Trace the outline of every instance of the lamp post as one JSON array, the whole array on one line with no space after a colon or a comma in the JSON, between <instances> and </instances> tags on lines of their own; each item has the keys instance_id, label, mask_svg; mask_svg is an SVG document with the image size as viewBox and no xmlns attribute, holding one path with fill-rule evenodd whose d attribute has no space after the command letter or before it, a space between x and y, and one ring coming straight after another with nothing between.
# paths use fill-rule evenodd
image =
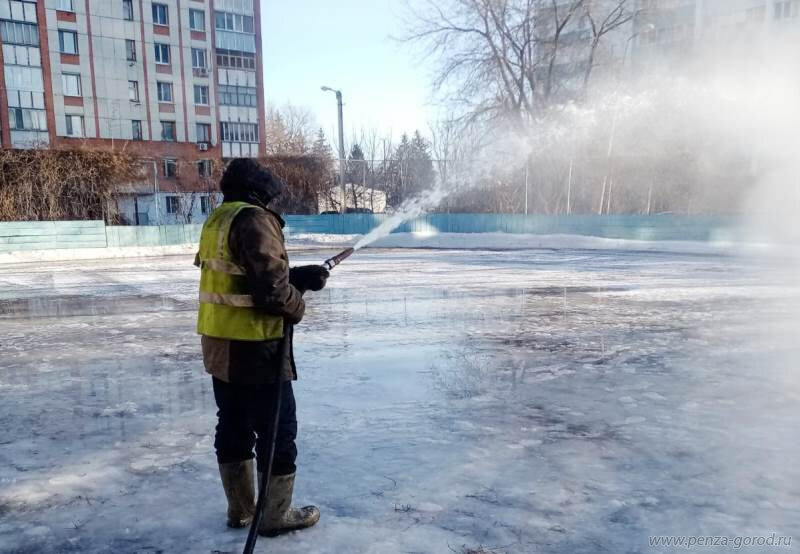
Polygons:
<instances>
[{"instance_id":1,"label":"lamp post","mask_svg":"<svg viewBox=\"0 0 800 554\"><path fill-rule=\"evenodd\" d=\"M341 213L345 213L346 209L345 176L344 178L345 158L343 127L343 111L342 92L338 90L322 85L321 90L327 92L332 92L336 94L338 113L338 131L339 153L339 178L342 197Z\"/></svg>"}]
</instances>

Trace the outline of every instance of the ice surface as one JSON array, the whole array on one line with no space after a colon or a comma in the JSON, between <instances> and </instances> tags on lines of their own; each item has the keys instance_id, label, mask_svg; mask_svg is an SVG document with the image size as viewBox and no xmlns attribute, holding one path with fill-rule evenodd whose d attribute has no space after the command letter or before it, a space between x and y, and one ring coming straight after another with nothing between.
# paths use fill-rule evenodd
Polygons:
<instances>
[{"instance_id":1,"label":"ice surface","mask_svg":"<svg viewBox=\"0 0 800 554\"><path fill-rule=\"evenodd\" d=\"M257 551L281 553L314 552L464 552L481 547L500 553L649 553L648 535L800 535L800 475L797 412L799 401L797 319L800 289L795 275L779 272L780 259L608 250L433 251L367 249L335 268L326 290L309 296L307 317L297 330L299 444L298 503L318 502L324 516L316 528L276 539L261 539ZM0 266L0 552L239 552L246 533L225 528L225 504L213 454L214 404L209 377L204 374L193 321L198 273L189 257L47 263ZM293 263L320 262L336 250L292 251Z\"/></svg>"}]
</instances>

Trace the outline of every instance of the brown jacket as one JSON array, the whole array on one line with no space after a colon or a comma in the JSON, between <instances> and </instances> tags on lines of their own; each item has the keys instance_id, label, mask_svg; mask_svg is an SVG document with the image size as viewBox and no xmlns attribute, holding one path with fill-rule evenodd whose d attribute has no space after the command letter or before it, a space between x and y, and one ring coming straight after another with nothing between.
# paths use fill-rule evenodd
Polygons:
<instances>
[{"instance_id":1,"label":"brown jacket","mask_svg":"<svg viewBox=\"0 0 800 554\"><path fill-rule=\"evenodd\" d=\"M301 293L289 283L289 260L285 249L283 232L284 222L279 215L269 210L255 207L240 212L232 223L229 238L229 245L234 261L245 269L256 308L284 317L284 338L265 341L241 341L215 338L206 336L201 338L204 364L207 372L219 379L230 383L253 384L271 383L278 379L284 381L296 379L296 369L293 357L292 337L294 324L299 323L304 314L305 306Z\"/></svg>"}]
</instances>

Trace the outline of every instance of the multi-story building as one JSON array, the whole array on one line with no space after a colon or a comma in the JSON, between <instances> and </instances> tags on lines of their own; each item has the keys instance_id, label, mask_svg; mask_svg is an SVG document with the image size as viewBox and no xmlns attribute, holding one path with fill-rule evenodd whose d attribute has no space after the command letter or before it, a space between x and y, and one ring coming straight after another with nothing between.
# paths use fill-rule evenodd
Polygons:
<instances>
[{"instance_id":1,"label":"multi-story building","mask_svg":"<svg viewBox=\"0 0 800 554\"><path fill-rule=\"evenodd\" d=\"M637 15L634 28L636 39L632 57L633 66L639 70L646 70L648 66L659 65L672 69L689 69L693 61L703 61L702 54L710 53L719 59L721 54L740 57L756 50L756 45L788 39L795 44L800 26L800 0L637 0Z\"/></svg>"},{"instance_id":2,"label":"multi-story building","mask_svg":"<svg viewBox=\"0 0 800 554\"><path fill-rule=\"evenodd\" d=\"M133 213L128 219L137 223L200 219L209 206L208 193L213 165L232 157L255 157L265 154L263 82L259 0L0 0L0 144L4 148L123 148L141 158L151 169L148 183L130 185L129 193L120 199L122 212ZM191 206L183 206L191 194Z\"/></svg>"}]
</instances>

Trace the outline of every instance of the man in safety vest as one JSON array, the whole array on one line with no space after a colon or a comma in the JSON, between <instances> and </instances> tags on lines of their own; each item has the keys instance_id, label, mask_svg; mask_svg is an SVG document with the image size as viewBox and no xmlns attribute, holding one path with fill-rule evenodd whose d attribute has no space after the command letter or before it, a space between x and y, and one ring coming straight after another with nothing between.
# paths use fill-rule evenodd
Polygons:
<instances>
[{"instance_id":1,"label":"man in safety vest","mask_svg":"<svg viewBox=\"0 0 800 554\"><path fill-rule=\"evenodd\" d=\"M287 186L267 168L253 160L241 158L230 162L219 184L225 200L212 213L203 228L196 263L201 267L200 300L197 328L201 336L205 370L212 375L214 395L218 408L215 446L222 482L228 502L227 523L230 527L245 527L251 522L255 512L253 458L255 445L259 479L266 470L271 415L280 394L280 415L269 494L259 526L259 534L270 536L312 526L320 519L319 510L313 506L297 509L291 507L295 470L297 425L292 384L296 374L292 345L293 326L303 318L305 306L302 294L308 290L322 290L329 274L323 266L307 266L290 269L284 243L282 218L267 207Z\"/></svg>"}]
</instances>

